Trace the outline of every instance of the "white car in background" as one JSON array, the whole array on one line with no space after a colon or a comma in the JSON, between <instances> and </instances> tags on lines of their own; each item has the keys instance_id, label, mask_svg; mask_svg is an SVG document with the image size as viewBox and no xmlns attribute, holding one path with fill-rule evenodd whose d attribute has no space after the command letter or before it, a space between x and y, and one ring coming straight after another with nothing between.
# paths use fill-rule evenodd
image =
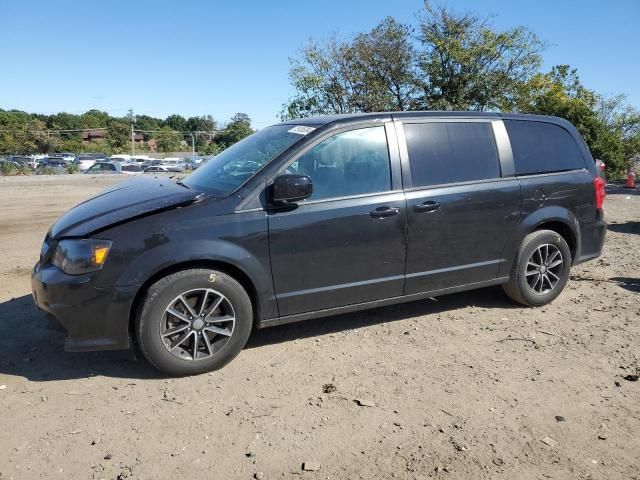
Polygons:
<instances>
[{"instance_id":1,"label":"white car in background","mask_svg":"<svg viewBox=\"0 0 640 480\"><path fill-rule=\"evenodd\" d=\"M94 157L90 156L82 155L80 155L76 158L75 163L78 167L79 171L84 172L88 170L90 168L96 163L96 159Z\"/></svg>"},{"instance_id":2,"label":"white car in background","mask_svg":"<svg viewBox=\"0 0 640 480\"><path fill-rule=\"evenodd\" d=\"M123 163L121 166L121 173L123 174L132 175L136 175L144 173L144 172L142 168L139 164L135 163L129 163L131 162L127 163Z\"/></svg>"}]
</instances>

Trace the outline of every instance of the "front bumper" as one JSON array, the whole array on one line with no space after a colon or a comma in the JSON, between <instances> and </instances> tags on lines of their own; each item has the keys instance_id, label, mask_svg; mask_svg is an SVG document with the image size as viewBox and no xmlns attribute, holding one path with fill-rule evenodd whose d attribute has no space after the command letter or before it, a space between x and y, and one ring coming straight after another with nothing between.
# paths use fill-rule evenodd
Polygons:
<instances>
[{"instance_id":1,"label":"front bumper","mask_svg":"<svg viewBox=\"0 0 640 480\"><path fill-rule=\"evenodd\" d=\"M38 307L54 316L67 332L64 347L66 351L84 351L126 349L130 348L129 327L129 317L137 287L94 287L96 274L92 274L73 276L67 275L54 266L41 266L39 262L34 268L31 279L32 293L35 302Z\"/></svg>"}]
</instances>

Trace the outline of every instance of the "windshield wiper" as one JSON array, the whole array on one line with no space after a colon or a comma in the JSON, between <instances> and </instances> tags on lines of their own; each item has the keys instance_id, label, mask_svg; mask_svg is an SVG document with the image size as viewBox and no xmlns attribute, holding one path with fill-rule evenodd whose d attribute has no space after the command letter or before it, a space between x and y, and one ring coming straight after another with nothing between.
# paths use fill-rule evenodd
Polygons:
<instances>
[{"instance_id":1,"label":"windshield wiper","mask_svg":"<svg viewBox=\"0 0 640 480\"><path fill-rule=\"evenodd\" d=\"M184 187L185 188L190 189L190 187L184 183L183 184L182 180L177 180L175 183L179 185Z\"/></svg>"}]
</instances>

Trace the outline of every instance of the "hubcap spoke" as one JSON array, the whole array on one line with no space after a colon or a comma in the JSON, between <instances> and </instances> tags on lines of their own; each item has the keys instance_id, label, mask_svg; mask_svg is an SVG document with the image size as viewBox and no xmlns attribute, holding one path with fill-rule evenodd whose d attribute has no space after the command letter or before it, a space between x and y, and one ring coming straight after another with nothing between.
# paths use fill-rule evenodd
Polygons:
<instances>
[{"instance_id":1,"label":"hubcap spoke","mask_svg":"<svg viewBox=\"0 0 640 480\"><path fill-rule=\"evenodd\" d=\"M197 315L190 304L184 296L185 295L181 295L179 298L179 299L184 306L192 317L196 317Z\"/></svg>"},{"instance_id":2,"label":"hubcap spoke","mask_svg":"<svg viewBox=\"0 0 640 480\"><path fill-rule=\"evenodd\" d=\"M220 306L224 299L224 297L220 296L219 298L214 301L209 309L208 313L206 314L206 318L209 318L212 313Z\"/></svg>"},{"instance_id":3,"label":"hubcap spoke","mask_svg":"<svg viewBox=\"0 0 640 480\"><path fill-rule=\"evenodd\" d=\"M563 263L562 259L559 259L555 261L551 263L550 263L548 267L549 269L554 268L562 264Z\"/></svg>"},{"instance_id":4,"label":"hubcap spoke","mask_svg":"<svg viewBox=\"0 0 640 480\"><path fill-rule=\"evenodd\" d=\"M208 323L214 323L227 322L234 321L236 317L232 316L222 316L218 317L209 317L204 320Z\"/></svg>"},{"instance_id":5,"label":"hubcap spoke","mask_svg":"<svg viewBox=\"0 0 640 480\"><path fill-rule=\"evenodd\" d=\"M184 343L184 341L188 339L191 334L190 332L187 332L179 338L176 342L171 345L170 350L171 351L175 349L177 347Z\"/></svg>"},{"instance_id":6,"label":"hubcap spoke","mask_svg":"<svg viewBox=\"0 0 640 480\"><path fill-rule=\"evenodd\" d=\"M193 354L192 356L193 360L196 360L198 356L198 352L199 336L197 332L194 332L193 334L194 338L193 343Z\"/></svg>"},{"instance_id":7,"label":"hubcap spoke","mask_svg":"<svg viewBox=\"0 0 640 480\"><path fill-rule=\"evenodd\" d=\"M180 320L185 322L190 323L190 322L187 316L171 307L170 307L165 311L168 313L172 315Z\"/></svg>"},{"instance_id":8,"label":"hubcap spoke","mask_svg":"<svg viewBox=\"0 0 640 480\"><path fill-rule=\"evenodd\" d=\"M208 354L211 355L213 354L213 349L209 339L206 333L206 331L203 331L202 337L207 348Z\"/></svg>"},{"instance_id":9,"label":"hubcap spoke","mask_svg":"<svg viewBox=\"0 0 640 480\"><path fill-rule=\"evenodd\" d=\"M206 307L206 305L210 292L208 289L207 291L205 291L198 314L198 316L202 316L204 315L204 311Z\"/></svg>"},{"instance_id":10,"label":"hubcap spoke","mask_svg":"<svg viewBox=\"0 0 640 480\"><path fill-rule=\"evenodd\" d=\"M180 325L180 326L169 329L165 331L162 335L163 337L167 337L171 336L188 329L190 325Z\"/></svg>"},{"instance_id":11,"label":"hubcap spoke","mask_svg":"<svg viewBox=\"0 0 640 480\"><path fill-rule=\"evenodd\" d=\"M208 326L203 329L203 330L215 333L219 335L227 336L230 337L232 333L232 332L225 329L213 326Z\"/></svg>"}]
</instances>

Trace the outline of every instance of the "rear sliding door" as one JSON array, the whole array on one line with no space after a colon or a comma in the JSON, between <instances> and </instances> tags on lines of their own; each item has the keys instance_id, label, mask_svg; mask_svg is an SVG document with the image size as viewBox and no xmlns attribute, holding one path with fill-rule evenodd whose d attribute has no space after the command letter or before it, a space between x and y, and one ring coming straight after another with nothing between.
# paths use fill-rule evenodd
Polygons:
<instances>
[{"instance_id":1,"label":"rear sliding door","mask_svg":"<svg viewBox=\"0 0 640 480\"><path fill-rule=\"evenodd\" d=\"M514 178L510 149L502 121L487 119L455 119L450 121L440 120L406 121L398 125L404 179L407 197L408 235L405 295L485 282L496 279L500 264L505 261L504 244L521 216L521 202L519 182ZM496 144L494 131L500 134L504 143Z\"/></svg>"}]
</instances>

